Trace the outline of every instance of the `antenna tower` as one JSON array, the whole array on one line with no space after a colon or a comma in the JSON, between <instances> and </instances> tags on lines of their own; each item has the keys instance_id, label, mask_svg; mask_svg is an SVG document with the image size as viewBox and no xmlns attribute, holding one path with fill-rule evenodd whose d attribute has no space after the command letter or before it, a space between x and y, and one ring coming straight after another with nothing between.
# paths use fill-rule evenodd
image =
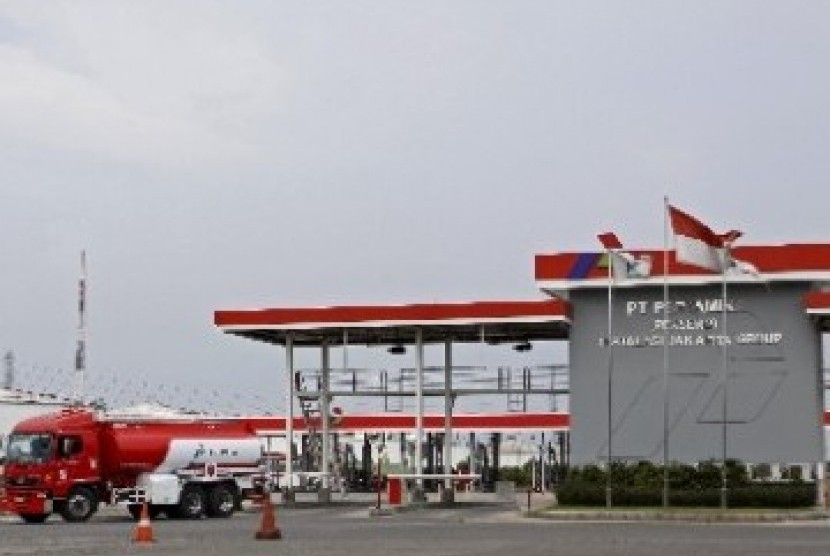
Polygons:
<instances>
[{"instance_id":1,"label":"antenna tower","mask_svg":"<svg viewBox=\"0 0 830 556\"><path fill-rule=\"evenodd\" d=\"M10 350L6 352L4 357L5 369L3 388L8 389L8 390L12 389L14 384L15 366L15 360L14 353Z\"/></svg>"},{"instance_id":2,"label":"antenna tower","mask_svg":"<svg viewBox=\"0 0 830 556\"><path fill-rule=\"evenodd\" d=\"M76 403L83 404L83 400L85 384L86 366L86 297L87 279L86 256L85 250L81 250L81 273L78 284L78 334L75 358L76 390Z\"/></svg>"}]
</instances>

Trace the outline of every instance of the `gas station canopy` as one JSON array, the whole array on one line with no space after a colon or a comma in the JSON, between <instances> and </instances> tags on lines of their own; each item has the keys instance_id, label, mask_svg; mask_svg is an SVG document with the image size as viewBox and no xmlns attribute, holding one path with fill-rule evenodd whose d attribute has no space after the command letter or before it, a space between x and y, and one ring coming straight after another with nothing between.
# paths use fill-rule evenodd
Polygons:
<instances>
[{"instance_id":1,"label":"gas station canopy","mask_svg":"<svg viewBox=\"0 0 830 556\"><path fill-rule=\"evenodd\" d=\"M346 306L295 308L277 308L246 310L221 310L214 313L214 322L223 332L272 344L284 344L290 335L294 346L341 345L345 343L356 345L393 345L414 343L416 332L420 330L424 343L463 342L485 342L493 344L567 339L571 322L571 308L568 302L558 299L528 301L483 301L463 303L444 303L374 306Z\"/></svg>"},{"instance_id":2,"label":"gas station canopy","mask_svg":"<svg viewBox=\"0 0 830 556\"><path fill-rule=\"evenodd\" d=\"M535 278L538 288L554 298L525 301L485 301L445 303L278 308L215 311L214 324L224 332L262 342L285 345L289 336L295 346L341 345L345 343L357 345L401 345L414 343L419 329L424 343L455 342L486 342L492 344L567 339L571 330L572 308L567 299L570 290L578 288L607 287L607 271L600 263L602 252L537 254ZM749 262L757 268L761 278L750 276L730 276L728 281L757 282L767 285L778 282L798 281L811 283L814 287L804 298L805 311L816 320L819 330L830 331L830 244L787 244L768 246L739 246L732 251L736 259ZM678 263L673 252L669 252L668 279L663 276L664 252L659 250L632 250L633 255L651 258L653 270L648 278L628 281L628 285L660 285L665 280L674 285L717 284L721 279L720 275L694 267Z\"/></svg>"}]
</instances>

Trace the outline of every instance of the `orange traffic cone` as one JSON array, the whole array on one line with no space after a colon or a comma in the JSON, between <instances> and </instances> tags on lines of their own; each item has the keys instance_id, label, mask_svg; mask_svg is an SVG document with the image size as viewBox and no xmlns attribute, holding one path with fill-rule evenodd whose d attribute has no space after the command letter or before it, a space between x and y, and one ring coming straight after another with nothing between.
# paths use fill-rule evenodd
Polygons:
<instances>
[{"instance_id":1,"label":"orange traffic cone","mask_svg":"<svg viewBox=\"0 0 830 556\"><path fill-rule=\"evenodd\" d=\"M270 493L266 492L263 496L262 507L262 517L260 530L256 532L255 539L260 540L278 540L283 538L280 530L276 525L275 512L271 499Z\"/></svg>"},{"instance_id":2,"label":"orange traffic cone","mask_svg":"<svg viewBox=\"0 0 830 556\"><path fill-rule=\"evenodd\" d=\"M142 505L142 510L140 519L134 531L132 539L134 543L153 543L155 542L149 515L148 505L146 501Z\"/></svg>"}]
</instances>

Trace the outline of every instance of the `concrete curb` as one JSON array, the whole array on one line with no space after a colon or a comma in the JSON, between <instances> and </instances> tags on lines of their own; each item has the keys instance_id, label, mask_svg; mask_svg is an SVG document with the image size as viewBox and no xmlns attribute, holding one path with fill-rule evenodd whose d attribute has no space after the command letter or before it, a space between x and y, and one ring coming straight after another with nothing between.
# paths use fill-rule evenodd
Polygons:
<instances>
[{"instance_id":1,"label":"concrete curb","mask_svg":"<svg viewBox=\"0 0 830 556\"><path fill-rule=\"evenodd\" d=\"M370 517L390 517L398 513L397 509L393 507L383 507L379 509L377 508L370 508L369 513Z\"/></svg>"},{"instance_id":2,"label":"concrete curb","mask_svg":"<svg viewBox=\"0 0 830 556\"><path fill-rule=\"evenodd\" d=\"M513 510L517 509L515 505L511 503L473 502L419 502L417 503L410 503L398 506L390 506L384 505L379 510L375 507L369 509L370 516L390 516L421 511L446 510L460 510L472 508L492 508L508 510Z\"/></svg>"},{"instance_id":3,"label":"concrete curb","mask_svg":"<svg viewBox=\"0 0 830 556\"><path fill-rule=\"evenodd\" d=\"M358 500L350 501L334 501L326 502L308 501L280 502L274 504L275 509L282 510L290 510L319 509L324 508L328 509L337 508L347 509L364 508L369 507L372 503L365 500ZM258 505L252 505L248 506L243 506L242 513L259 513L262 508Z\"/></svg>"}]
</instances>

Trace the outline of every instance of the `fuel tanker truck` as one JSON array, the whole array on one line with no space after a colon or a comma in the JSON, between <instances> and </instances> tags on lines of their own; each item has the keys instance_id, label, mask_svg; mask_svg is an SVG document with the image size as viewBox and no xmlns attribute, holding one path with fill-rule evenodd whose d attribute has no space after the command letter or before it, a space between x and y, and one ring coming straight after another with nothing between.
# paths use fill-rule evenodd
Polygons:
<instances>
[{"instance_id":1,"label":"fuel tanker truck","mask_svg":"<svg viewBox=\"0 0 830 556\"><path fill-rule=\"evenodd\" d=\"M125 505L136 519L145 500L152 518L163 513L172 518L229 517L238 508L243 497L263 489L266 477L261 444L250 424L243 420L225 419L115 418L87 409L65 409L59 412L27 419L16 425L7 440L7 458L4 482L7 509L29 523L43 523L54 511L70 522L81 522L90 518L102 503Z\"/></svg>"}]
</instances>

